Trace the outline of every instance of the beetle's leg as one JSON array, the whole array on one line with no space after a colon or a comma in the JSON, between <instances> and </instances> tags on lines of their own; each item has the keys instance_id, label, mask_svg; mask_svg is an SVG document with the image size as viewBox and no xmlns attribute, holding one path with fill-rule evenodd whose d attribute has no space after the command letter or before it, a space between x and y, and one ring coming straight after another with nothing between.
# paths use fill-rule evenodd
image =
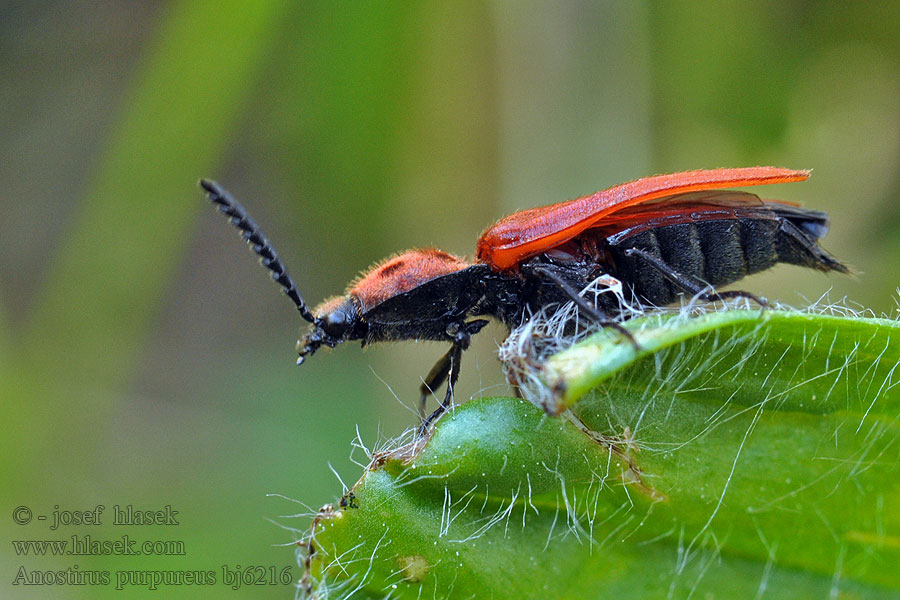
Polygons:
<instances>
[{"instance_id":1,"label":"beetle's leg","mask_svg":"<svg viewBox=\"0 0 900 600\"><path fill-rule=\"evenodd\" d=\"M478 319L461 324L455 323L448 326L447 333L453 337L453 344L445 356L441 358L426 378L426 382L435 381L434 387L438 387L443 380L447 378L447 386L444 399L436 410L423 421L420 430L420 435L424 436L427 432L430 425L448 409L453 399L454 389L459 376L462 352L469 347L472 336L476 334L489 322L485 319ZM428 394L423 393L422 409ZM425 388L423 384L423 392Z\"/></svg>"},{"instance_id":2,"label":"beetle's leg","mask_svg":"<svg viewBox=\"0 0 900 600\"><path fill-rule=\"evenodd\" d=\"M674 285L708 302L717 301L733 298L743 298L751 300L764 309L767 305L767 301L749 292L738 290L733 290L720 292L710 291L710 287L702 285L696 281L678 272L660 258L638 248L631 248L624 251L625 256L635 256L639 257L662 274Z\"/></svg>"},{"instance_id":3,"label":"beetle's leg","mask_svg":"<svg viewBox=\"0 0 900 600\"><path fill-rule=\"evenodd\" d=\"M447 355L450 357L448 370L443 375L449 378L444 399L435 411L423 421L420 430L420 435L424 436L427 432L431 423L443 414L449 407L452 401L454 388L459 376L459 370L463 348L461 345L454 343Z\"/></svg>"},{"instance_id":4,"label":"beetle's leg","mask_svg":"<svg viewBox=\"0 0 900 600\"><path fill-rule=\"evenodd\" d=\"M586 316L600 326L612 328L626 338L634 346L635 350L640 350L640 346L635 339L632 334L619 323L610 319L585 300L582 296L566 282L554 272L544 267L537 266L532 269L536 273L547 278L559 288Z\"/></svg>"},{"instance_id":5,"label":"beetle's leg","mask_svg":"<svg viewBox=\"0 0 900 600\"><path fill-rule=\"evenodd\" d=\"M424 421L426 416L426 407L428 396L432 394L442 385L451 369L452 363L452 356L455 350L455 346L452 346L448 352L444 354L432 368L424 380L420 387L420 402L419 411L421 419Z\"/></svg>"}]
</instances>

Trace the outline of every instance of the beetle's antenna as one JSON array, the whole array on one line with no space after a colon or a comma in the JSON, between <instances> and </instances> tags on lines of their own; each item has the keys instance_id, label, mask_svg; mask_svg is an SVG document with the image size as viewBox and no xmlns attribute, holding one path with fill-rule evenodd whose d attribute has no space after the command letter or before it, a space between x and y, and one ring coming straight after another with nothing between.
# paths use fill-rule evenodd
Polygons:
<instances>
[{"instance_id":1,"label":"beetle's antenna","mask_svg":"<svg viewBox=\"0 0 900 600\"><path fill-rule=\"evenodd\" d=\"M260 258L261 264L271 271L272 277L283 289L284 293L293 301L299 311L302 318L314 324L316 320L302 298L296 285L278 256L276 251L242 205L234 199L229 192L213 181L202 179L200 183L201 188L206 191L210 201L217 206L218 210L228 216L232 225L239 229L243 238Z\"/></svg>"}]
</instances>

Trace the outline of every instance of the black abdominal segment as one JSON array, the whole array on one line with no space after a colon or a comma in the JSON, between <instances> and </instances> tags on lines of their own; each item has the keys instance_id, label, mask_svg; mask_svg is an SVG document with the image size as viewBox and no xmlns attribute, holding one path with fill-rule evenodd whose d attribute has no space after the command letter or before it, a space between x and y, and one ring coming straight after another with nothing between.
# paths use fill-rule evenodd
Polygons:
<instances>
[{"instance_id":1,"label":"black abdominal segment","mask_svg":"<svg viewBox=\"0 0 900 600\"><path fill-rule=\"evenodd\" d=\"M701 220L660 226L629 235L627 231L607 238L609 272L650 304L661 306L674 302L678 294L684 292L639 253L627 252L634 248L659 259L677 273L702 284L721 286L735 282L750 274L765 270L781 262L827 271L832 270L847 272L846 268L817 245L815 234L824 234L826 229L823 214L809 211L810 218L804 219L802 213L792 218L775 213L761 214L757 217Z\"/></svg>"}]
</instances>

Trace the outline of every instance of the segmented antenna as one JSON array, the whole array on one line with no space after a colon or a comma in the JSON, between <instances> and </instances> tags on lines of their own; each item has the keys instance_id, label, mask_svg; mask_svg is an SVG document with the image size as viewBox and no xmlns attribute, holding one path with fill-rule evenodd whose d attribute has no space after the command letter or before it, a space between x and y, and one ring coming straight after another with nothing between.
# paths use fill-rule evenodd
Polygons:
<instances>
[{"instance_id":1,"label":"segmented antenna","mask_svg":"<svg viewBox=\"0 0 900 600\"><path fill-rule=\"evenodd\" d=\"M239 229L243 238L251 247L254 253L260 257L261 264L271 271L272 278L282 287L285 294L293 301L300 313L302 318L312 323L317 321L303 300L296 285L278 256L276 251L242 205L233 198L228 191L212 181L203 179L199 184L207 193L210 201L217 206L218 210L228 216L232 225Z\"/></svg>"}]
</instances>

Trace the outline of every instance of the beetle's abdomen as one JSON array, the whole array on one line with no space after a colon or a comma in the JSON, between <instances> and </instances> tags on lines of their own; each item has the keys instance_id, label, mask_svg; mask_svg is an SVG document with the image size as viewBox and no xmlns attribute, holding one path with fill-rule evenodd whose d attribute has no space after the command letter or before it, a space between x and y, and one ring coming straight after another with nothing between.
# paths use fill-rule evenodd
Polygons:
<instances>
[{"instance_id":1,"label":"beetle's abdomen","mask_svg":"<svg viewBox=\"0 0 900 600\"><path fill-rule=\"evenodd\" d=\"M717 287L735 282L750 274L765 270L780 262L820 269L846 271L845 267L819 247L815 240L827 230L823 214L809 211L810 219L790 218L769 214L756 218L750 217L702 220L645 228L635 233L624 231L606 239L611 272L632 288L637 295L656 305L670 304L683 291L654 266L638 255L627 256L626 250L636 248L655 256L680 275Z\"/></svg>"}]
</instances>

